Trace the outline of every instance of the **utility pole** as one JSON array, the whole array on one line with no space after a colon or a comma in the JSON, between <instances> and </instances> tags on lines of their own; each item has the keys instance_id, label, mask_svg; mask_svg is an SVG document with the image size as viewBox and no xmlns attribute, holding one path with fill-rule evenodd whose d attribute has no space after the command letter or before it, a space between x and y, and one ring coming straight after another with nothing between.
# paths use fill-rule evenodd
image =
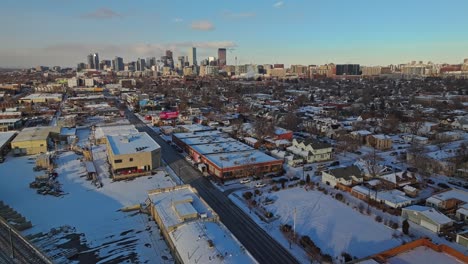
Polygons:
<instances>
[{"instance_id":1,"label":"utility pole","mask_svg":"<svg viewBox=\"0 0 468 264\"><path fill-rule=\"evenodd\" d=\"M294 208L293 221L293 238L295 241L296 235L296 207Z\"/></svg>"}]
</instances>

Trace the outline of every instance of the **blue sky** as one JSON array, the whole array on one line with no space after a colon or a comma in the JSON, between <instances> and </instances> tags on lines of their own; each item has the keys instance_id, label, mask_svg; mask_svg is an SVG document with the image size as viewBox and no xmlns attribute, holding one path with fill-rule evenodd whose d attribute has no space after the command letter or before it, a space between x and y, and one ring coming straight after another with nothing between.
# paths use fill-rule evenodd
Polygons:
<instances>
[{"instance_id":1,"label":"blue sky","mask_svg":"<svg viewBox=\"0 0 468 264\"><path fill-rule=\"evenodd\" d=\"M78 62L86 60L86 55L92 52L99 52L101 59L122 56L126 62L138 57L161 56L165 49L173 49L175 56L186 55L189 47L193 45L197 47L199 60L208 56L216 56L217 47L233 48L228 53L228 63L234 64L234 57L238 56L238 63L283 63L287 64L358 63L369 65L382 65L408 62L412 60L457 63L468 57L468 0L395 0L391 1L369 0L283 0L228 1L224 0L93 0L5 0L0 10L1 35L0 56L0 66L16 66L53 65L74 66Z\"/></svg>"}]
</instances>

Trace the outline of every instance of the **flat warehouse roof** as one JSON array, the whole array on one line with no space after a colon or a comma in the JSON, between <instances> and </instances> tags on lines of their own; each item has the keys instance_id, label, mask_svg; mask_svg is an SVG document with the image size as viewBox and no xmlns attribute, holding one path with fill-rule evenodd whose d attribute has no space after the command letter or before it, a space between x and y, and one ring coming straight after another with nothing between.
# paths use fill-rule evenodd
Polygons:
<instances>
[{"instance_id":1,"label":"flat warehouse roof","mask_svg":"<svg viewBox=\"0 0 468 264\"><path fill-rule=\"evenodd\" d=\"M254 148L240 142L233 140L235 141L210 144L192 145L191 148L199 153L204 155L209 154L223 153L232 152L239 152L251 150L254 150Z\"/></svg>"},{"instance_id":2,"label":"flat warehouse roof","mask_svg":"<svg viewBox=\"0 0 468 264\"><path fill-rule=\"evenodd\" d=\"M172 135L178 138L178 139L191 138L205 136L210 136L223 134L225 135L227 135L223 133L216 130L211 130L213 131L194 132L186 133L175 133Z\"/></svg>"},{"instance_id":3,"label":"flat warehouse roof","mask_svg":"<svg viewBox=\"0 0 468 264\"><path fill-rule=\"evenodd\" d=\"M137 133L128 135L118 135L114 136L110 135L107 138L108 142L112 149L113 155L120 155L136 153L143 152L150 152L160 148L160 147L146 132Z\"/></svg>"},{"instance_id":4,"label":"flat warehouse roof","mask_svg":"<svg viewBox=\"0 0 468 264\"><path fill-rule=\"evenodd\" d=\"M250 165L260 163L270 162L277 161L283 161L274 158L260 151L252 150L253 151L235 152L226 153L218 154L210 154L205 156L206 158L220 168L234 167L241 166Z\"/></svg>"},{"instance_id":5,"label":"flat warehouse roof","mask_svg":"<svg viewBox=\"0 0 468 264\"><path fill-rule=\"evenodd\" d=\"M234 142L238 141L226 135L212 135L210 136L204 136L187 138L181 139L181 141L188 145L192 145L209 144L213 143L230 142Z\"/></svg>"}]
</instances>

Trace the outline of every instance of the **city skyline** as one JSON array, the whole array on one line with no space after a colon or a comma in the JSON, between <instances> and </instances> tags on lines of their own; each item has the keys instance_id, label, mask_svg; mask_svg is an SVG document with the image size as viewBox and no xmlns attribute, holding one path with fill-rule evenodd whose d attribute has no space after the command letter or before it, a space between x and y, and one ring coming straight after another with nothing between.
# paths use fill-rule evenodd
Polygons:
<instances>
[{"instance_id":1,"label":"city skyline","mask_svg":"<svg viewBox=\"0 0 468 264\"><path fill-rule=\"evenodd\" d=\"M5 37L0 48L0 67L29 67L40 65L76 66L76 62L84 62L84 54L99 53L101 58L112 59L116 56L122 57L127 62L141 58L163 56L166 50L172 50L176 56L187 56L189 47L197 47L197 56L200 60L209 56L217 56L217 48L227 48L227 64L234 65L234 58L238 57L238 64L283 63L287 65L295 64L358 63L362 65L383 65L405 63L413 60L438 63L459 63L468 56L468 36L460 33L468 22L468 18L463 13L468 5L465 1L454 0L449 2L422 1L379 3L361 0L343 3L338 1L317 2L313 1L273 1L222 3L206 0L204 4L178 1L165 2L153 1L128 2L100 1L98 6L93 1L65 2L50 0L43 2L30 1L5 3L0 13L0 20L5 26L0 29L0 34ZM26 2L29 8L23 8Z\"/></svg>"}]
</instances>

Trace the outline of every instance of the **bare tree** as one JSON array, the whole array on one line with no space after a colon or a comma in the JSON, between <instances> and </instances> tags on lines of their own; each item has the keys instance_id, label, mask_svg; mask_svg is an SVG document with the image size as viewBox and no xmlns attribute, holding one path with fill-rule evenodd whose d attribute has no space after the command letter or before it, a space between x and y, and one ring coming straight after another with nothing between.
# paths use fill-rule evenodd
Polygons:
<instances>
[{"instance_id":1,"label":"bare tree","mask_svg":"<svg viewBox=\"0 0 468 264\"><path fill-rule=\"evenodd\" d=\"M270 136L274 135L274 132L275 128L272 122L269 121L265 118L257 118L254 123L253 126L254 131L257 137L262 140L267 137Z\"/></svg>"},{"instance_id":2,"label":"bare tree","mask_svg":"<svg viewBox=\"0 0 468 264\"><path fill-rule=\"evenodd\" d=\"M378 177L381 170L381 165L380 167L379 162L383 160L378 154L375 148L373 148L371 152L363 156L362 158L364 165L368 172L370 177L373 178Z\"/></svg>"},{"instance_id":3,"label":"bare tree","mask_svg":"<svg viewBox=\"0 0 468 264\"><path fill-rule=\"evenodd\" d=\"M345 134L338 137L337 140L336 147L339 152L344 152L342 153L349 152L353 152L355 151L359 148L360 144L359 139L349 134Z\"/></svg>"},{"instance_id":4,"label":"bare tree","mask_svg":"<svg viewBox=\"0 0 468 264\"><path fill-rule=\"evenodd\" d=\"M298 125L301 123L301 119L292 111L289 111L283 118L281 125L283 128L288 129L293 131L297 130Z\"/></svg>"}]
</instances>

